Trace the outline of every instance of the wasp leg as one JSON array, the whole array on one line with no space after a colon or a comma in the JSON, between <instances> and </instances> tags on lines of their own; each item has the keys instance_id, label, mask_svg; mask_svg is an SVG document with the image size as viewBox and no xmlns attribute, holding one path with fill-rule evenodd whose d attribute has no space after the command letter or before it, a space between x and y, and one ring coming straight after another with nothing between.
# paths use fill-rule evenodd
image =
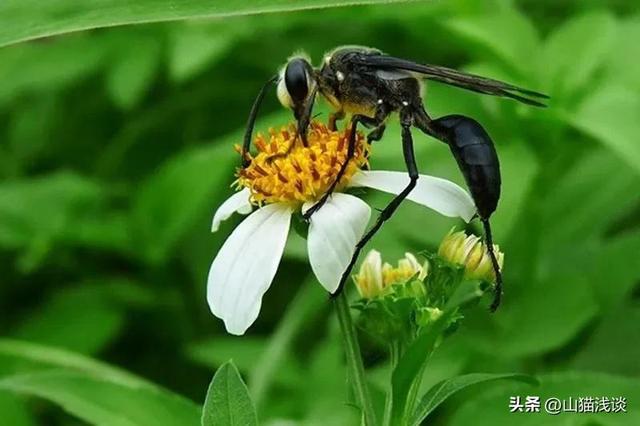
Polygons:
<instances>
[{"instance_id":1,"label":"wasp leg","mask_svg":"<svg viewBox=\"0 0 640 426\"><path fill-rule=\"evenodd\" d=\"M386 129L386 124L382 123L372 130L367 136L367 141L370 143L381 140L383 136Z\"/></svg>"},{"instance_id":2,"label":"wasp leg","mask_svg":"<svg viewBox=\"0 0 640 426\"><path fill-rule=\"evenodd\" d=\"M242 155L242 168L246 168L250 164L249 152L253 131L257 117L258 111L265 96L267 91L270 87L272 85L276 83L279 77L278 75L275 75L265 83L259 92L250 111L246 127L243 143L241 157Z\"/></svg>"},{"instance_id":3,"label":"wasp leg","mask_svg":"<svg viewBox=\"0 0 640 426\"><path fill-rule=\"evenodd\" d=\"M354 253L346 269L343 273L337 289L332 295L332 298L340 294L363 248L380 229L384 223L390 218L398 207L415 187L419 176L415 158L412 135L411 136L412 115L409 111L403 110L401 114L402 137L403 153L410 180L406 187L397 195L393 199L380 213L376 222L373 226L362 238L356 245Z\"/></svg>"},{"instance_id":4,"label":"wasp leg","mask_svg":"<svg viewBox=\"0 0 640 426\"><path fill-rule=\"evenodd\" d=\"M487 248L489 255L496 277L496 285L494 291L494 299L490 307L491 312L495 312L500 305L503 291L503 284L501 271L495 254L493 245L491 228L488 218L481 218L481 222L483 223Z\"/></svg>"},{"instance_id":5,"label":"wasp leg","mask_svg":"<svg viewBox=\"0 0 640 426\"><path fill-rule=\"evenodd\" d=\"M265 161L270 164L274 161L279 158L287 157L289 155L295 144L295 139L290 142L288 146L284 152L279 152L271 155L266 158Z\"/></svg>"},{"instance_id":6,"label":"wasp leg","mask_svg":"<svg viewBox=\"0 0 640 426\"><path fill-rule=\"evenodd\" d=\"M336 131L337 129L337 121L343 120L345 116L345 112L341 110L341 111L334 112L329 115L328 128L331 131Z\"/></svg>"},{"instance_id":7,"label":"wasp leg","mask_svg":"<svg viewBox=\"0 0 640 426\"><path fill-rule=\"evenodd\" d=\"M386 124L382 123L371 131L367 136L367 142L370 144L381 139L386 129ZM370 150L365 152L365 157L368 161L370 154ZM369 170L369 165L367 162L363 167L364 170Z\"/></svg>"},{"instance_id":8,"label":"wasp leg","mask_svg":"<svg viewBox=\"0 0 640 426\"><path fill-rule=\"evenodd\" d=\"M308 221L313 214L320 208L322 207L334 190L346 171L348 165L354 155L357 138L357 124L360 123L371 126L380 126L386 117L387 113L386 109L380 108L376 113L376 117L374 118L358 114L352 116L351 121L351 129L349 137L346 159L341 165L335 179L329 188L317 202L303 214L303 218ZM384 113L384 119L382 116Z\"/></svg>"}]
</instances>

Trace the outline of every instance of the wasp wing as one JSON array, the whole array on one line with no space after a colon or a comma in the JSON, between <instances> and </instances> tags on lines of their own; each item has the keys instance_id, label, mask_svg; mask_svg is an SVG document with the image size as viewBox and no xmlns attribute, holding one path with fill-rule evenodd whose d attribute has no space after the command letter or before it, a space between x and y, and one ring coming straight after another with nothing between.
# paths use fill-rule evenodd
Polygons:
<instances>
[{"instance_id":1,"label":"wasp wing","mask_svg":"<svg viewBox=\"0 0 640 426\"><path fill-rule=\"evenodd\" d=\"M540 101L530 98L549 99L547 95L515 86L501 81L459 71L446 67L417 63L403 59L379 54L377 55L360 55L352 59L355 63L383 70L403 70L420 74L423 78L440 82L475 92L514 99L526 104L541 107L547 106Z\"/></svg>"}]
</instances>

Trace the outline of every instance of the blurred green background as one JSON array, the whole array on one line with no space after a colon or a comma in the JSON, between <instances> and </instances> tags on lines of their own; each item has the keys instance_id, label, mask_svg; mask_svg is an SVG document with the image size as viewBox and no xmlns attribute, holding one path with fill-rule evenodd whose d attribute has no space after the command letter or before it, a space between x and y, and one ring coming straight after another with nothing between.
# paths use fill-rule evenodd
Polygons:
<instances>
[{"instance_id":1,"label":"blurred green background","mask_svg":"<svg viewBox=\"0 0 640 426\"><path fill-rule=\"evenodd\" d=\"M242 339L226 335L222 323L210 314L205 300L206 273L216 252L239 218L230 221L214 236L209 231L212 212L229 194L238 159L232 145L240 142L248 111L261 85L295 50L305 49L318 64L324 52L343 43L375 46L395 56L454 67L505 80L552 95L548 109L537 109L434 84L427 86L426 105L433 117L458 112L480 120L495 140L502 164L503 194L493 224L495 239L505 253L505 296L502 308L494 316L482 307L469 314L458 333L443 343L426 373L425 386L464 372L522 372L539 376L541 387L496 382L448 401L430 421L444 425L509 424L640 425L640 10L636 2L619 0L561 1L458 0L353 7L97 29L0 48L0 403L0 425L84 425L58 406L73 412L77 398L123 407L129 399L78 374L65 376L78 353L130 371L201 404L215 368L232 357L246 379L263 425L357 425L357 413L348 403L348 385L337 326L326 296L311 276L302 239L293 235L275 282L265 298L259 320ZM406 251L433 249L452 226L463 225L406 202L371 245L392 263ZM508 414L510 395L583 396L626 396L628 414ZM420 172L463 182L447 147L419 133L415 135ZM374 149L372 168L403 170L398 128L395 124ZM386 383L385 351L363 336L364 357L373 383ZM290 118L271 93L267 98L258 129L282 125ZM370 194L372 205L383 207L388 196Z\"/></svg>"}]
</instances>

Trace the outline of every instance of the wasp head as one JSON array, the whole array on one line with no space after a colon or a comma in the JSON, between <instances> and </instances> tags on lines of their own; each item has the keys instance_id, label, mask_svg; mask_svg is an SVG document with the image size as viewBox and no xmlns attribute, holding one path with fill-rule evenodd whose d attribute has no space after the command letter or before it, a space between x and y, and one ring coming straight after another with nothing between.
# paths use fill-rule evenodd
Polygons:
<instances>
[{"instance_id":1,"label":"wasp head","mask_svg":"<svg viewBox=\"0 0 640 426\"><path fill-rule=\"evenodd\" d=\"M298 132L306 146L306 132L309 125L310 117L317 87L314 76L314 71L308 59L300 56L294 56L288 60L287 64L281 69L277 87L277 92L278 98L282 105L292 110L298 125Z\"/></svg>"}]
</instances>

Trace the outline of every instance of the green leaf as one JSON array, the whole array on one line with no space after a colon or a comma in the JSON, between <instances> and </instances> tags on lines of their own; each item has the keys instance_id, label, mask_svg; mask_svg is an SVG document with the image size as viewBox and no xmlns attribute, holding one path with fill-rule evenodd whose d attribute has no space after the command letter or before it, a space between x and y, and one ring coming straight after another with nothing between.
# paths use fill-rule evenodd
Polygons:
<instances>
[{"instance_id":1,"label":"green leaf","mask_svg":"<svg viewBox=\"0 0 640 426\"><path fill-rule=\"evenodd\" d=\"M321 302L325 296L323 289L317 283L316 278L313 277L304 281L293 300L289 304L286 311L272 335L256 360L254 351L254 361L250 373L251 393L257 406L261 407L262 400L268 394L272 381L288 379L292 382L302 376L300 370L290 354L294 340L301 332L303 327L325 307Z\"/></svg>"},{"instance_id":2,"label":"green leaf","mask_svg":"<svg viewBox=\"0 0 640 426\"><path fill-rule=\"evenodd\" d=\"M514 229L519 212L526 208L527 196L533 185L539 169L537 160L531 149L519 140L515 140L499 147L502 182L500 206L493 216L491 220L494 231L494 241L498 242L506 240L506 236Z\"/></svg>"},{"instance_id":3,"label":"green leaf","mask_svg":"<svg viewBox=\"0 0 640 426\"><path fill-rule=\"evenodd\" d=\"M257 425L257 417L253 403L249 395L248 390L235 366L231 360L218 369L209 387L203 409L202 414L202 426L248 426Z\"/></svg>"},{"instance_id":4,"label":"green leaf","mask_svg":"<svg viewBox=\"0 0 640 426\"><path fill-rule=\"evenodd\" d=\"M18 261L18 267L23 271L35 270L42 263L58 244L62 244L108 248L127 251L129 242L126 225L121 214L108 209L107 204L110 197L106 189L93 179L70 172L57 172L52 174L31 178L8 180L0 183L0 247L23 249L22 257Z\"/></svg>"},{"instance_id":5,"label":"green leaf","mask_svg":"<svg viewBox=\"0 0 640 426\"><path fill-rule=\"evenodd\" d=\"M594 12L572 18L552 34L545 43L541 61L545 65L541 68L546 75L545 88L551 93L553 98L561 98L568 95L585 86L598 68L606 63L607 55L614 39L616 22L613 16L607 12Z\"/></svg>"},{"instance_id":6,"label":"green leaf","mask_svg":"<svg viewBox=\"0 0 640 426\"><path fill-rule=\"evenodd\" d=\"M605 235L613 223L620 220L632 211L636 204L634 197L628 197L640 184L640 177L634 169L623 162L620 157L605 149L599 147L585 154L555 182L553 188L543 188L544 202L540 207L543 218L545 232L541 239L546 249L551 249L561 244L571 245L578 241L598 239ZM607 175L607 179L601 178Z\"/></svg>"},{"instance_id":7,"label":"green leaf","mask_svg":"<svg viewBox=\"0 0 640 426\"><path fill-rule=\"evenodd\" d=\"M35 422L30 413L23 399L16 396L9 392L4 391L0 391L0 412L2 415L2 420L6 425L15 426L35 426Z\"/></svg>"},{"instance_id":8,"label":"green leaf","mask_svg":"<svg viewBox=\"0 0 640 426\"><path fill-rule=\"evenodd\" d=\"M234 180L232 168L239 158L233 150L233 145L241 140L239 136L233 136L213 145L195 149L179 154L167 162L162 168L143 183L136 196L132 212L135 234L143 255L152 262L159 262L168 254L173 246L193 225L208 205L213 214L214 206L211 201L216 199L216 194L225 190ZM209 224L202 224L202 232L208 232Z\"/></svg>"},{"instance_id":9,"label":"green leaf","mask_svg":"<svg viewBox=\"0 0 640 426\"><path fill-rule=\"evenodd\" d=\"M634 59L640 57L640 43L636 43L640 38L640 17L636 16L627 21L619 22L616 28L616 38L613 44L616 48L610 50L607 62L607 70L610 74L609 79L613 79L640 92L640 62ZM625 54L620 54L620 52L625 52Z\"/></svg>"},{"instance_id":10,"label":"green leaf","mask_svg":"<svg viewBox=\"0 0 640 426\"><path fill-rule=\"evenodd\" d=\"M142 99L154 81L155 72L159 67L161 56L161 45L158 39L158 33L154 33L141 35L125 33L127 37L117 44L118 51L112 61L107 75L106 88L111 98L117 106L123 109L129 109L137 105Z\"/></svg>"},{"instance_id":11,"label":"green leaf","mask_svg":"<svg viewBox=\"0 0 640 426\"><path fill-rule=\"evenodd\" d=\"M151 262L160 262L169 254L175 245L204 215L211 218L218 205L233 192L230 187L235 179L233 168L239 164L239 156L234 150L234 145L241 143L244 132L244 128L224 137L215 143L182 152L171 158L143 183L135 196L135 201L132 210L132 227L137 244L144 257ZM268 115L256 124L256 131L261 131L269 125L280 126L290 120L290 116L284 112ZM206 223L199 222L201 232L210 232L210 221Z\"/></svg>"},{"instance_id":12,"label":"green leaf","mask_svg":"<svg viewBox=\"0 0 640 426\"><path fill-rule=\"evenodd\" d=\"M40 97L44 93L62 89L77 83L89 75L96 72L103 63L109 48L102 38L91 37L83 35L64 38L53 43L37 44L27 44L9 49L0 49L0 73L3 83L0 87L0 105L26 93L37 93ZM0 13L3 23L0 32L4 30L10 19L1 11L8 4L4 1L0 6Z\"/></svg>"},{"instance_id":13,"label":"green leaf","mask_svg":"<svg viewBox=\"0 0 640 426\"><path fill-rule=\"evenodd\" d=\"M23 249L23 257L19 259L19 268L27 272L39 266L52 250L56 243L70 242L96 246L125 247L128 236L122 232L122 222L114 221L105 207L108 197L106 191L94 180L70 172L59 172L38 178L8 180L0 184L0 246ZM107 234L97 231L97 229L114 231Z\"/></svg>"},{"instance_id":14,"label":"green leaf","mask_svg":"<svg viewBox=\"0 0 640 426\"><path fill-rule=\"evenodd\" d=\"M471 42L483 47L487 52L491 53L513 69L520 71L525 76L531 74L534 69L531 65L539 48L539 37L536 29L527 17L512 9L505 9L486 14L456 17L443 22L446 28L458 34Z\"/></svg>"},{"instance_id":15,"label":"green leaf","mask_svg":"<svg viewBox=\"0 0 640 426\"><path fill-rule=\"evenodd\" d=\"M0 388L27 395L42 398L57 404L73 415L91 424L98 425L129 426L194 426L198 424L199 408L194 404L176 395L146 387L134 387L103 378L97 378L87 374L75 371L53 371L21 374L0 379Z\"/></svg>"},{"instance_id":16,"label":"green leaf","mask_svg":"<svg viewBox=\"0 0 640 426\"><path fill-rule=\"evenodd\" d=\"M571 114L567 118L571 124L600 142L634 168L640 174L640 146L637 142L637 136L640 132L640 99L636 96L631 96L627 88L615 85L608 85L593 91L576 112Z\"/></svg>"},{"instance_id":17,"label":"green leaf","mask_svg":"<svg viewBox=\"0 0 640 426\"><path fill-rule=\"evenodd\" d=\"M199 22L188 22L183 25L177 26L170 32L169 67L170 77L177 82L184 82L202 71L210 64L223 56L236 40L238 35L245 31L245 27L239 22L225 22L219 21L215 26L203 25Z\"/></svg>"},{"instance_id":18,"label":"green leaf","mask_svg":"<svg viewBox=\"0 0 640 426\"><path fill-rule=\"evenodd\" d=\"M422 398L415 412L410 424L418 426L425 419L441 404L447 399L456 393L470 386L491 381L508 379L521 381L533 384L539 384L536 379L527 375L513 373L509 374L473 373L441 381L430 389Z\"/></svg>"},{"instance_id":19,"label":"green leaf","mask_svg":"<svg viewBox=\"0 0 640 426\"><path fill-rule=\"evenodd\" d=\"M268 0L257 2L242 0L229 0L222 2L214 2L202 0L183 2L168 2L164 0L141 0L136 2L134 8L128 0L106 0L97 4L79 0L61 0L53 2L42 2L35 0L7 0L0 3L0 14L3 18L3 24L0 28L0 46L36 38L82 30L128 24L167 21L198 18L211 18L262 13L362 4L388 3L399 0L304 0L293 2L289 0Z\"/></svg>"},{"instance_id":20,"label":"green leaf","mask_svg":"<svg viewBox=\"0 0 640 426\"><path fill-rule=\"evenodd\" d=\"M13 334L16 338L63 348L86 354L93 354L104 348L120 331L124 323L123 312L104 298L104 294L99 287L92 286L81 286L60 291L50 300L29 315L26 320L17 328Z\"/></svg>"},{"instance_id":21,"label":"green leaf","mask_svg":"<svg viewBox=\"0 0 640 426\"><path fill-rule=\"evenodd\" d=\"M130 387L150 386L149 382L130 373L110 365L76 353L65 350L28 342L4 338L0 338L0 355L33 363L42 367L53 367L73 370L114 381Z\"/></svg>"},{"instance_id":22,"label":"green leaf","mask_svg":"<svg viewBox=\"0 0 640 426\"><path fill-rule=\"evenodd\" d=\"M500 307L500 315L492 318L493 326L483 321L478 323L466 322L469 331L466 335L476 350L482 351L488 355L505 358L516 358L528 356L540 356L553 350L559 349L587 327L590 322L597 316L599 309L588 279L581 270L553 270L553 274L538 282L526 278L516 281L507 296L509 302ZM563 259L568 259L569 253L554 255ZM570 261L566 267L574 265ZM558 327L557 323L562 323L562 327ZM500 352L495 351L499 346Z\"/></svg>"},{"instance_id":23,"label":"green leaf","mask_svg":"<svg viewBox=\"0 0 640 426\"><path fill-rule=\"evenodd\" d=\"M451 297L442 315L424 331L411 345L399 361L392 374L392 399L391 424L400 424L407 413L407 409L412 408L407 406L409 393L414 383L415 378L421 375L424 366L443 332L450 323L451 318L456 314L458 307L477 298L482 294L478 288L479 282L464 281L460 284Z\"/></svg>"},{"instance_id":24,"label":"green leaf","mask_svg":"<svg viewBox=\"0 0 640 426\"><path fill-rule=\"evenodd\" d=\"M640 253L640 230L636 230L609 238L601 244L596 245L593 250L586 254L585 265L585 271L589 276L598 302L602 307L604 311L609 311L620 305L625 299L630 297L634 287L637 285L640 274L637 269L628 267L636 262L638 253Z\"/></svg>"},{"instance_id":25,"label":"green leaf","mask_svg":"<svg viewBox=\"0 0 640 426\"><path fill-rule=\"evenodd\" d=\"M640 376L640 345L629 344L629 342L637 342L640 338L640 306L636 305L623 305L610 310L607 315L597 327L571 363L571 367L578 370L597 371L636 377Z\"/></svg>"}]
</instances>

